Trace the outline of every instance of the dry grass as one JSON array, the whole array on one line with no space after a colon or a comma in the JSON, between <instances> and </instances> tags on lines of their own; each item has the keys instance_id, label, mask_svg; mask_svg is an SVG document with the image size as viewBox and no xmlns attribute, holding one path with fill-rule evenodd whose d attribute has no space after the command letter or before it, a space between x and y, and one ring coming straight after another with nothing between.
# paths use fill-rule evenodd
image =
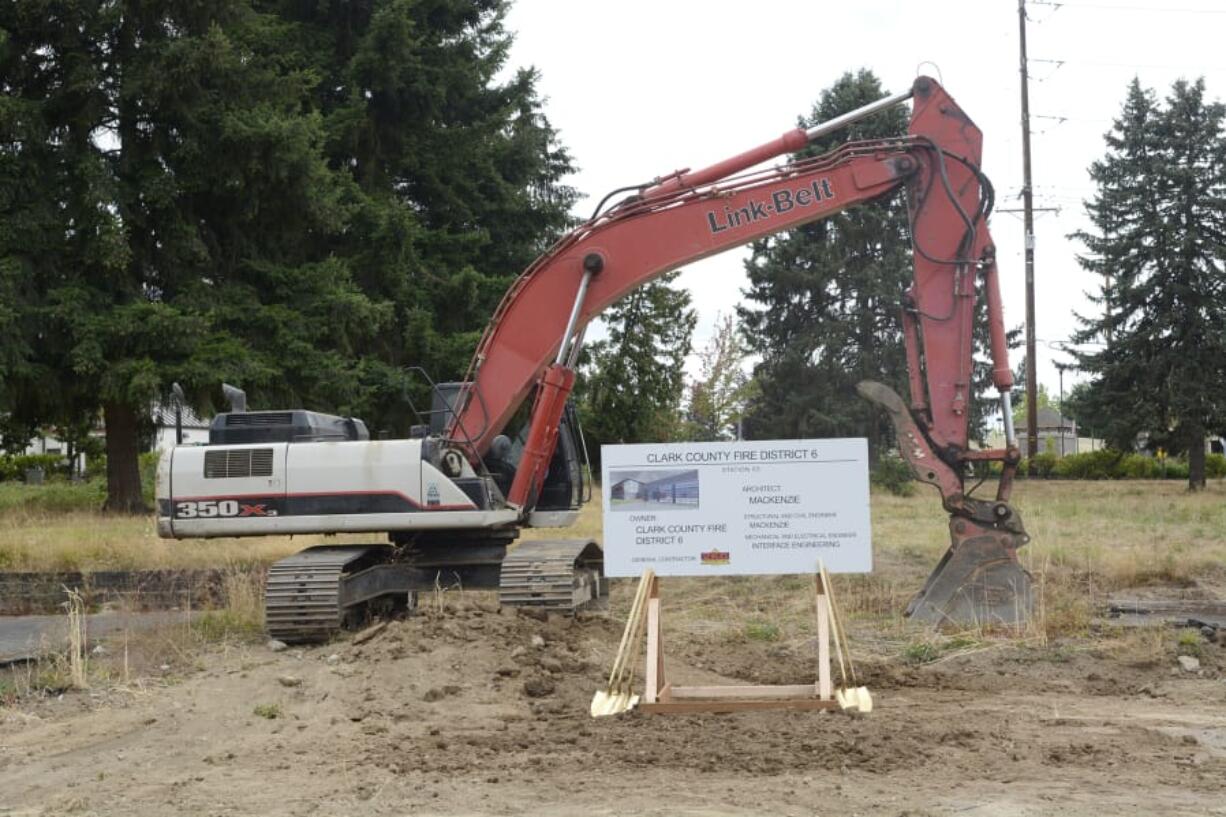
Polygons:
<instances>
[{"instance_id":1,"label":"dry grass","mask_svg":"<svg viewBox=\"0 0 1226 817\"><path fill-rule=\"evenodd\" d=\"M1226 583L1226 484L1215 482L1203 493L1189 494L1175 482L1034 482L1019 482L1014 497L1034 541L1021 551L1023 564L1039 580L1039 609L1034 626L1024 635L1039 641L1088 631L1098 602L1109 592L1150 585L1199 586L1206 592L1220 592ZM242 567L267 563L308 546L324 542L374 541L379 536L266 538L170 541L157 538L152 519L103 516L82 512L51 516L12 511L0 517L0 569L81 569L232 566L227 609L199 619L198 636L212 639L259 632L260 592L257 575ZM872 507L875 568L872 574L836 577L836 590L841 606L869 639L880 639L885 651L924 640L900 613L948 545L947 521L932 490L922 488L909 498L874 493ZM667 595L679 601L669 619L671 629L685 633L789 643L812 637L812 581L804 576L667 580ZM599 494L571 528L525 530L524 538L589 537L602 540ZM965 649L963 641L988 635L977 631L940 642L944 648ZM613 600L632 592L619 588Z\"/></svg>"},{"instance_id":2,"label":"dry grass","mask_svg":"<svg viewBox=\"0 0 1226 817\"><path fill-rule=\"evenodd\" d=\"M86 652L87 640L85 609L84 601L80 593L74 590L66 590L68 599L65 603L68 633L68 646L67 659L72 688L79 689L88 689L88 656Z\"/></svg>"},{"instance_id":3,"label":"dry grass","mask_svg":"<svg viewBox=\"0 0 1226 817\"><path fill-rule=\"evenodd\" d=\"M1173 481L1069 482L1020 482L1014 496L1034 542L1020 552L1025 566L1033 572L1075 577L1093 592L1160 582L1177 584L1213 577L1222 578L1226 557L1226 482L1213 482L1205 493L1189 494ZM174 567L183 568L265 564L313 544L379 541L379 535L271 537L176 541L157 538L152 517L107 516L81 511L55 515L13 510L0 515L0 570L85 570ZM921 487L911 498L874 493L872 512L876 569L870 577L846 578L845 605L864 612L892 610L914 590L914 580L924 576L948 545L947 523L934 491ZM523 538L580 537L602 538L599 492L570 529L526 529Z\"/></svg>"},{"instance_id":4,"label":"dry grass","mask_svg":"<svg viewBox=\"0 0 1226 817\"><path fill-rule=\"evenodd\" d=\"M155 628L125 629L100 641L89 641L83 601L77 592L67 591L63 631L45 640L34 659L0 669L0 708L32 698L59 694L70 689L120 690L137 691L151 685L173 683L184 673L202 668L210 651L244 650L251 644L263 641L263 571L232 568L223 578L224 605L210 610L183 610Z\"/></svg>"},{"instance_id":5,"label":"dry grass","mask_svg":"<svg viewBox=\"0 0 1226 817\"><path fill-rule=\"evenodd\" d=\"M1226 485L1219 480L1203 493L1190 494L1177 482L1051 482L1035 481L1018 483L1013 497L1033 541L1020 552L1022 563L1036 578L1037 601L1034 622L1021 633L1003 633L1037 645L1089 633L1098 608L1108 593L1149 586L1197 587L1208 595L1226 591ZM835 576L836 598L853 623L859 655L897 656L920 664L991 647L997 634L977 628L961 633L934 634L908 622L901 613L948 545L948 521L933 490L922 487L911 498L874 493L872 501L874 572L862 575ZM667 579L664 586L671 603L666 627L677 637L711 636L732 641L760 640L764 631L785 645L798 645L814 637L812 579L806 576ZM592 508L579 523L584 535L599 535L599 508ZM614 594L615 610L622 596L631 592L623 589ZM986 484L980 494L987 495L995 488Z\"/></svg>"},{"instance_id":6,"label":"dry grass","mask_svg":"<svg viewBox=\"0 0 1226 817\"><path fill-rule=\"evenodd\" d=\"M335 536L260 537L178 541L158 538L153 517L112 515L83 511L55 514L11 511L0 515L0 570L23 571L82 571L169 568L196 568L266 564L310 546L324 543L339 544L383 540L379 534Z\"/></svg>"}]
</instances>

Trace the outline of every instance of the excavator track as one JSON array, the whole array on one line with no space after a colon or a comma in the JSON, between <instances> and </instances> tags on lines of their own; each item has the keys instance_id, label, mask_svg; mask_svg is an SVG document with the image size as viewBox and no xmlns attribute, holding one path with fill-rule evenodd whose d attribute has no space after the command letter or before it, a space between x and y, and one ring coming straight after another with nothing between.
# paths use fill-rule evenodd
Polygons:
<instances>
[{"instance_id":1,"label":"excavator track","mask_svg":"<svg viewBox=\"0 0 1226 817\"><path fill-rule=\"evenodd\" d=\"M599 604L608 594L607 580L603 574L603 553L593 540L544 540L522 542L507 555L501 566L499 593L500 603L505 606L536 607L554 611L573 613L578 610Z\"/></svg>"},{"instance_id":2,"label":"excavator track","mask_svg":"<svg viewBox=\"0 0 1226 817\"><path fill-rule=\"evenodd\" d=\"M275 563L269 568L265 591L265 626L270 637L287 643L325 641L342 629L345 617L339 598L342 576L385 548L357 545L353 546L325 546L309 548Z\"/></svg>"}]
</instances>

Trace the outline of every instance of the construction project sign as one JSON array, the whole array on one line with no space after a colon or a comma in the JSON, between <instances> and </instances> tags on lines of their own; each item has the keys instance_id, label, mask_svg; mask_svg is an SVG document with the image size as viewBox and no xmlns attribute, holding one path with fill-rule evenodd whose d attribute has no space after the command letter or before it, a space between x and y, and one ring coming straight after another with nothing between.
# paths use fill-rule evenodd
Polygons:
<instances>
[{"instance_id":1,"label":"construction project sign","mask_svg":"<svg viewBox=\"0 0 1226 817\"><path fill-rule=\"evenodd\" d=\"M841 439L617 445L601 447L605 573L610 576L637 576L649 567L659 575L685 576L814 573L820 559L831 572L869 572L872 568L867 440Z\"/></svg>"}]
</instances>

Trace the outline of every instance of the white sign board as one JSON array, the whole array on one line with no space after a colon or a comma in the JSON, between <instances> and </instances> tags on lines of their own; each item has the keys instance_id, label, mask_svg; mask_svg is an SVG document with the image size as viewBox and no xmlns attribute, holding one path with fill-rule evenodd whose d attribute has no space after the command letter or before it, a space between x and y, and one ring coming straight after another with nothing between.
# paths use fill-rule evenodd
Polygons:
<instances>
[{"instance_id":1,"label":"white sign board","mask_svg":"<svg viewBox=\"0 0 1226 817\"><path fill-rule=\"evenodd\" d=\"M867 443L865 438L623 445L601 446L605 573L610 576L638 576L648 567L660 575L688 576L815 573L819 558L831 572L869 572L872 568Z\"/></svg>"}]
</instances>

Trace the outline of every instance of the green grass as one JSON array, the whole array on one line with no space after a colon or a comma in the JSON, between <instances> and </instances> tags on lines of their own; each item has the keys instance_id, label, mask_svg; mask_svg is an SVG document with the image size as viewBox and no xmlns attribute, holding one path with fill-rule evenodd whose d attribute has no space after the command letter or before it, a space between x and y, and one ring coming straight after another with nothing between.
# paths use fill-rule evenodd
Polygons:
<instances>
[{"instance_id":1,"label":"green grass","mask_svg":"<svg viewBox=\"0 0 1226 817\"><path fill-rule=\"evenodd\" d=\"M106 488L104 480L92 480L80 482L54 480L41 485L31 485L12 481L0 482L0 516L11 514L50 514L70 512L94 512L101 508L106 497Z\"/></svg>"},{"instance_id":2,"label":"green grass","mask_svg":"<svg viewBox=\"0 0 1226 817\"><path fill-rule=\"evenodd\" d=\"M779 640L781 633L778 625L769 621L751 621L746 624L744 630L746 637L752 640L771 642Z\"/></svg>"}]
</instances>

